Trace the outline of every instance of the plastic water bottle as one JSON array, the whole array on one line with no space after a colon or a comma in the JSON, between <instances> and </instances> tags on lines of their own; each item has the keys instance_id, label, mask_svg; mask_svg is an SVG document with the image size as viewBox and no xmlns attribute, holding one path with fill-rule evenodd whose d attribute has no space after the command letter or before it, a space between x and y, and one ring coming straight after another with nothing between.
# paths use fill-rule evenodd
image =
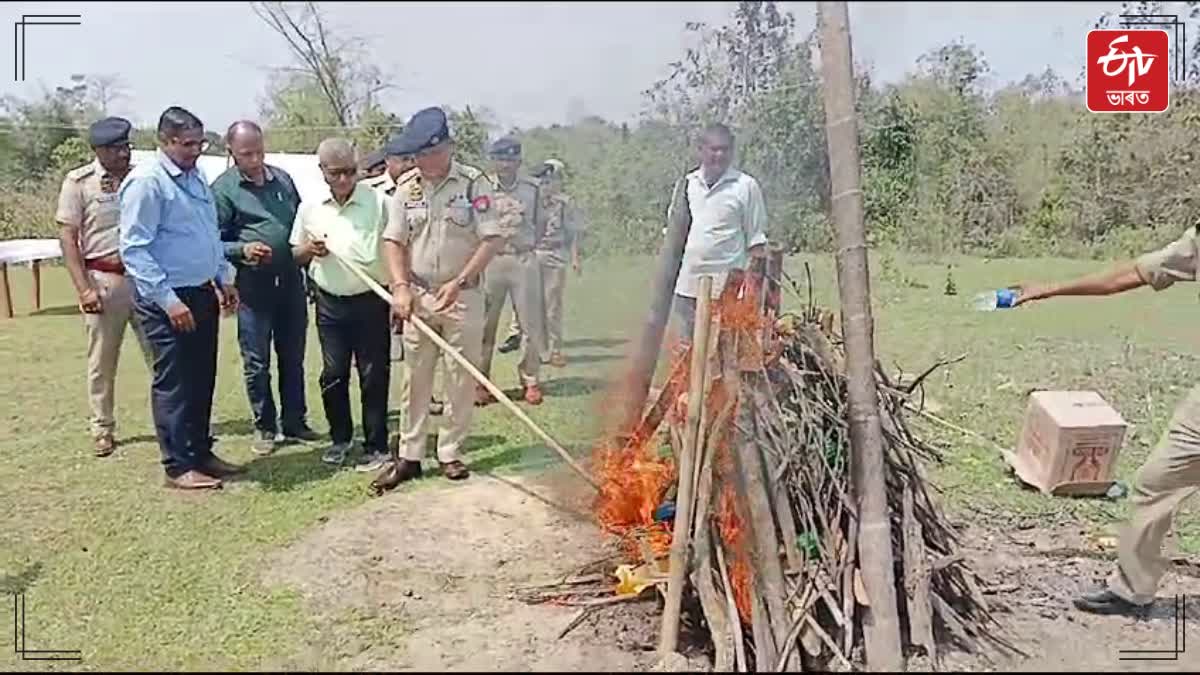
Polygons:
<instances>
[{"instance_id":1,"label":"plastic water bottle","mask_svg":"<svg viewBox=\"0 0 1200 675\"><path fill-rule=\"evenodd\" d=\"M993 311L997 309L1006 309L1012 307L1016 299L1016 292L1006 288L977 294L974 301L974 308L978 311Z\"/></svg>"}]
</instances>

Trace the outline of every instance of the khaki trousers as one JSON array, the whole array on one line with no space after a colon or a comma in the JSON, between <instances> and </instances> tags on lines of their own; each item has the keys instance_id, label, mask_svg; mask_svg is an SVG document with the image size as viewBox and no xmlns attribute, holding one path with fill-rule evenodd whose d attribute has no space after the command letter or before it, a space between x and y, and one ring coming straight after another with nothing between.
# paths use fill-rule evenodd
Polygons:
<instances>
[{"instance_id":1,"label":"khaki trousers","mask_svg":"<svg viewBox=\"0 0 1200 675\"><path fill-rule=\"evenodd\" d=\"M537 259L543 295L543 313L538 313L544 319L543 332L544 341L539 348L541 363L547 363L554 354L561 352L563 344L563 299L567 275L567 261L560 251L535 250ZM509 335L518 335L523 333L522 312L514 303Z\"/></svg>"},{"instance_id":2,"label":"khaki trousers","mask_svg":"<svg viewBox=\"0 0 1200 675\"><path fill-rule=\"evenodd\" d=\"M542 287L538 258L532 252L521 254L500 254L490 261L484 274L485 319L482 341L481 373L490 378L500 315L506 299L511 299L517 313L524 317L531 317L523 323L522 358L518 365L518 373L522 386L537 385L540 366L540 346L544 338L540 306Z\"/></svg>"},{"instance_id":3,"label":"khaki trousers","mask_svg":"<svg viewBox=\"0 0 1200 675\"><path fill-rule=\"evenodd\" d=\"M1136 474L1131 493L1133 512L1121 536L1119 547L1119 565L1109 578L1108 586L1115 594L1132 603L1143 605L1153 602L1157 588L1170 563L1162 553L1163 542L1179 506L1200 489L1200 386L1194 387L1176 409L1169 425L1158 444Z\"/></svg>"},{"instance_id":4,"label":"khaki trousers","mask_svg":"<svg viewBox=\"0 0 1200 675\"><path fill-rule=\"evenodd\" d=\"M563 347L563 299L567 276L567 262L558 251L538 251L537 253L540 265L545 298L546 344L542 359L547 360L553 355L561 352Z\"/></svg>"},{"instance_id":5,"label":"khaki trousers","mask_svg":"<svg viewBox=\"0 0 1200 675\"><path fill-rule=\"evenodd\" d=\"M87 270L102 301L102 312L98 314L84 314L88 364L87 381L91 418L91 431L94 437L113 433L115 429L114 405L115 391L115 378L127 325L131 327L148 368L152 369L153 355L133 313L133 282L123 275L91 270Z\"/></svg>"},{"instance_id":6,"label":"khaki trousers","mask_svg":"<svg viewBox=\"0 0 1200 675\"><path fill-rule=\"evenodd\" d=\"M437 451L439 462L458 461L461 447L469 431L474 411L474 379L450 356L445 354L410 322L405 322L403 335L407 370L406 394L403 398L405 413L400 436L400 450L406 460L419 461L424 459L429 420L429 404L434 384L438 359L443 359L445 385L448 406L443 415L449 419L445 433L440 435ZM483 293L476 289L462 290L456 304L440 312L433 312L434 294L415 290L418 294L414 300L414 313L473 364L479 364L483 329Z\"/></svg>"}]
</instances>

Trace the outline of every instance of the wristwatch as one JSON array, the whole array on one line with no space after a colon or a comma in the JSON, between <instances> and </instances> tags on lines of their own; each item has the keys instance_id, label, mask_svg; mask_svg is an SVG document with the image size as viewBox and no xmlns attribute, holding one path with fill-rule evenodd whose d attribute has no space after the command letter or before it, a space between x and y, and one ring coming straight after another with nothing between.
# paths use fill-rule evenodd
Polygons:
<instances>
[{"instance_id":1,"label":"wristwatch","mask_svg":"<svg viewBox=\"0 0 1200 675\"><path fill-rule=\"evenodd\" d=\"M459 277L456 282L459 289L464 290L468 288L469 282L467 277Z\"/></svg>"}]
</instances>

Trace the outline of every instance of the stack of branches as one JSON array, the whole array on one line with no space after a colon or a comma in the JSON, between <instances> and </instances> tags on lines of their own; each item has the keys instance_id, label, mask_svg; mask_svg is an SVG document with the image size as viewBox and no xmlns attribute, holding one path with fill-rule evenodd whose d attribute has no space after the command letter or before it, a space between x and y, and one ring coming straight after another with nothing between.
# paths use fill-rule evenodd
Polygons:
<instances>
[{"instance_id":1,"label":"stack of branches","mask_svg":"<svg viewBox=\"0 0 1200 675\"><path fill-rule=\"evenodd\" d=\"M723 300L717 306L707 378L702 388L688 387L704 396L695 453L693 521L684 527L691 542L686 571L699 602L692 605L710 631L717 671L828 669L851 669L863 637L864 612L870 605L857 563L858 519L850 472L851 454L845 357L830 314L811 305L800 315L758 314L769 323L747 323L745 310ZM958 535L930 494L921 462L942 460L937 450L912 431L905 419L906 406L930 370L904 387L876 367L879 413L884 434L886 476L901 628L909 648L939 663L939 645L950 643L973 653L985 644L1017 652L1000 636L976 577L957 549ZM761 300L752 296L738 301L762 309ZM671 427L686 423L679 414L668 417ZM677 429L669 433L673 440L687 436ZM664 618L664 633L677 628Z\"/></svg>"}]
</instances>

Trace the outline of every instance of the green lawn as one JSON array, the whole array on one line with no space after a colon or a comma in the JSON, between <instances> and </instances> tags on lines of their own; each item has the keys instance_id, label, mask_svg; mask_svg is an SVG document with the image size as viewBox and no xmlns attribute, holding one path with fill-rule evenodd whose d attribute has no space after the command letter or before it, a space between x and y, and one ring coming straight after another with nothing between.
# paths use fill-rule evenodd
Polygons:
<instances>
[{"instance_id":1,"label":"green lawn","mask_svg":"<svg viewBox=\"0 0 1200 675\"><path fill-rule=\"evenodd\" d=\"M257 581L267 555L327 517L367 501L368 475L326 469L319 461L320 446L290 446L268 459L253 460L248 481L229 485L221 494L183 494L163 489L148 404L148 376L130 339L118 381L119 436L130 441L106 460L92 458L87 435L83 331L69 283L61 268L44 272L44 312L31 317L27 271L10 269L18 318L0 322L0 359L5 365L0 452L0 499L6 516L0 532L0 582L7 591L26 590L27 648L84 650L82 669L247 669L262 667L311 643L317 629L294 594L267 592ZM1005 445L1013 445L1024 406L1024 392L1033 387L1095 388L1136 425L1121 455L1120 476L1130 478L1196 373L1196 290L1182 287L1160 294L1143 291L1108 301L1070 300L1008 312L975 313L968 306L976 290L1031 277L1060 278L1089 270L1092 264L1059 260L953 261L958 296L945 296L946 264L876 256L873 265L878 348L885 362L918 372L937 359L969 352L968 359L932 377L928 393L944 406L943 416ZM547 403L530 414L565 444L582 453L594 433L602 385L623 352L622 339L638 327L648 301L649 260L594 262L583 279L569 281L567 321L569 368L547 370ZM1013 486L993 448L928 426L930 435L946 445L947 463L933 473L954 504L1107 526L1125 515L1123 502L1051 499ZM470 458L476 468L527 472L557 460L498 405L479 413ZM213 415L223 458L249 463L249 421L233 319L222 322L221 364ZM817 300L831 306L836 294L831 257L793 258L788 270L802 281L804 260L812 261ZM318 395L319 347L311 331L307 375L312 423L326 429ZM500 355L492 370L502 388L516 386L515 358ZM1185 550L1200 551L1200 520L1190 514L1181 522ZM66 664L21 663L4 646L3 667L62 669ZM795 308L802 299L789 295L784 302Z\"/></svg>"}]
</instances>

